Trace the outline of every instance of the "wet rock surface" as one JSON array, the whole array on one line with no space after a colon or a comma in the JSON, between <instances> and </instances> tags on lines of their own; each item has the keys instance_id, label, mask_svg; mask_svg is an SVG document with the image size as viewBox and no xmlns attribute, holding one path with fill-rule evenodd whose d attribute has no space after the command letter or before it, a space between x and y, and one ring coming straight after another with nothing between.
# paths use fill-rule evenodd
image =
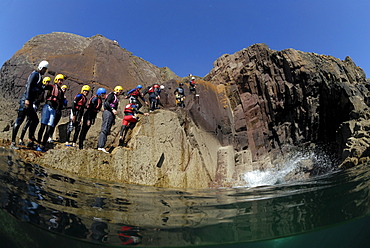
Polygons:
<instances>
[{"instance_id":1,"label":"wet rock surface","mask_svg":"<svg viewBox=\"0 0 370 248\"><path fill-rule=\"evenodd\" d=\"M163 108L153 112L148 116L140 115L138 124L125 136L125 146L118 146L118 135L123 114L122 109L129 102L121 97L118 117L107 142L110 155L95 150L101 123L101 112L89 132L84 150L64 146L65 129L68 113L67 109L54 136L59 142L52 144L46 154L24 149L18 151L25 160L88 177L104 180L162 187L185 188L227 187L248 185L243 176L247 172L255 170L278 170L282 162L291 155L294 148L304 146L309 150L321 150L321 146L330 147L328 159L341 168L348 168L369 160L369 138L368 92L365 72L348 57L342 61L334 57L303 52L292 49L280 51L271 50L265 44L256 44L231 55L224 55L214 62L214 68L203 78L197 78L197 91L200 96L189 95L188 85L184 84L187 96L185 108L176 108L173 92L180 81L187 83L189 78L181 79L167 69L159 68L133 55L115 43L99 35L89 38L63 33L54 33L34 37L1 68L0 86L5 100L0 101L3 110L0 115L0 135L4 146L9 145L11 129L17 114L18 100L28 75L39 60L48 59L51 65L49 73L65 73L68 77L67 82L70 86L69 97L73 97L84 84L111 88L120 83L127 90L139 83L145 85L160 83L166 86L162 95ZM304 158L298 168L287 175L286 181L298 180L325 172L319 165L316 156ZM145 105L142 111L149 112Z\"/></svg>"}]
</instances>

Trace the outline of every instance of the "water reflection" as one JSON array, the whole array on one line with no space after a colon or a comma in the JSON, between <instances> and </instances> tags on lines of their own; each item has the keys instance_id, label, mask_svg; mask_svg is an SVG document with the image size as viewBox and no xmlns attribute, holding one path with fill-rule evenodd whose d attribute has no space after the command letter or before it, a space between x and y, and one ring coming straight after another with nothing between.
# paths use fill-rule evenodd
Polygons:
<instances>
[{"instance_id":1,"label":"water reflection","mask_svg":"<svg viewBox=\"0 0 370 248\"><path fill-rule=\"evenodd\" d=\"M365 166L344 172L338 172L297 183L250 188L211 189L207 190L179 190L112 183L80 178L69 174L20 161L11 151L3 149L0 153L0 192L1 208L19 219L36 225L44 229L90 242L100 244L120 245L165 246L207 245L254 241L294 235L364 216L369 213L369 181L370 175Z\"/></svg>"}]
</instances>

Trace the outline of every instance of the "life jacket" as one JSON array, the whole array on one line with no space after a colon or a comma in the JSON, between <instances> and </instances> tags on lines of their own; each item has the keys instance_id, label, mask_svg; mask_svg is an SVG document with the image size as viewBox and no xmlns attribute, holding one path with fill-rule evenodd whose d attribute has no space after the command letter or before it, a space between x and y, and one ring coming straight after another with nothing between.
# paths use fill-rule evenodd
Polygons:
<instances>
[{"instance_id":1,"label":"life jacket","mask_svg":"<svg viewBox=\"0 0 370 248\"><path fill-rule=\"evenodd\" d=\"M160 93L160 89L153 86L148 90L149 95L152 97L158 96Z\"/></svg>"},{"instance_id":2,"label":"life jacket","mask_svg":"<svg viewBox=\"0 0 370 248\"><path fill-rule=\"evenodd\" d=\"M78 110L82 110L80 109L84 108L85 105L87 101L87 99L85 95L78 93L80 94L78 94L74 97L77 98L81 96L80 100L77 103L76 101L75 109Z\"/></svg>"},{"instance_id":3,"label":"life jacket","mask_svg":"<svg viewBox=\"0 0 370 248\"><path fill-rule=\"evenodd\" d=\"M60 93L57 85L53 85L52 84L53 88L50 93L47 97L47 99L45 100L49 101L53 101L59 103Z\"/></svg>"},{"instance_id":4,"label":"life jacket","mask_svg":"<svg viewBox=\"0 0 370 248\"><path fill-rule=\"evenodd\" d=\"M155 89L153 86L149 88L148 93L152 93L156 90Z\"/></svg>"},{"instance_id":5,"label":"life jacket","mask_svg":"<svg viewBox=\"0 0 370 248\"><path fill-rule=\"evenodd\" d=\"M184 89L180 87L177 88L177 93L180 95L184 95Z\"/></svg>"},{"instance_id":6,"label":"life jacket","mask_svg":"<svg viewBox=\"0 0 370 248\"><path fill-rule=\"evenodd\" d=\"M140 96L141 93L140 93L139 89L135 89L137 88L130 90L128 93L129 96L133 96L136 97Z\"/></svg>"},{"instance_id":7,"label":"life jacket","mask_svg":"<svg viewBox=\"0 0 370 248\"><path fill-rule=\"evenodd\" d=\"M93 111L93 112L97 112L101 109L102 105L102 100L97 96L93 96L95 97L91 97L88 102L87 105L87 109L89 109ZM95 98L97 98L97 104L95 107L92 103L92 100Z\"/></svg>"},{"instance_id":8,"label":"life jacket","mask_svg":"<svg viewBox=\"0 0 370 248\"><path fill-rule=\"evenodd\" d=\"M124 113L127 114L135 114L135 110L137 110L131 106L135 104L129 103L131 104L127 104L124 109Z\"/></svg>"},{"instance_id":9,"label":"life jacket","mask_svg":"<svg viewBox=\"0 0 370 248\"><path fill-rule=\"evenodd\" d=\"M119 100L118 99L118 98L114 92L110 92L110 93L106 95L106 99L108 96L108 95L113 94L114 98L113 102L109 103L110 107L114 108L115 109L117 108Z\"/></svg>"}]
</instances>

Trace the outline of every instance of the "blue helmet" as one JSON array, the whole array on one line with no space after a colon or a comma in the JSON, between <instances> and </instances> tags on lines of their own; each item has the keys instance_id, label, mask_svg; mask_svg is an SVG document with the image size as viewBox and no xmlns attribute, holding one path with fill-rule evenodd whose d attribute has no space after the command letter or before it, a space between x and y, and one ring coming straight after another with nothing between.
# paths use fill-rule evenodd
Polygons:
<instances>
[{"instance_id":1,"label":"blue helmet","mask_svg":"<svg viewBox=\"0 0 370 248\"><path fill-rule=\"evenodd\" d=\"M138 86L135 88L140 89L142 88L142 85L136 85Z\"/></svg>"},{"instance_id":2,"label":"blue helmet","mask_svg":"<svg viewBox=\"0 0 370 248\"><path fill-rule=\"evenodd\" d=\"M132 109L133 108L136 108L136 105L135 104L131 104Z\"/></svg>"},{"instance_id":3,"label":"blue helmet","mask_svg":"<svg viewBox=\"0 0 370 248\"><path fill-rule=\"evenodd\" d=\"M97 92L96 92L99 97L101 94L106 94L106 89L104 88L98 88Z\"/></svg>"}]
</instances>

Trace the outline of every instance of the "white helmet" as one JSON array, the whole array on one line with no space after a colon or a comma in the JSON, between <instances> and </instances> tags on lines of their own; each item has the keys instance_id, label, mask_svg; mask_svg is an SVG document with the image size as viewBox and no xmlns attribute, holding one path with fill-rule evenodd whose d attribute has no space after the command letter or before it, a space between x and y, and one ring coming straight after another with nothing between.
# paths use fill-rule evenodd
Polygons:
<instances>
[{"instance_id":1,"label":"white helmet","mask_svg":"<svg viewBox=\"0 0 370 248\"><path fill-rule=\"evenodd\" d=\"M195 79L194 75L191 79Z\"/></svg>"},{"instance_id":2,"label":"white helmet","mask_svg":"<svg viewBox=\"0 0 370 248\"><path fill-rule=\"evenodd\" d=\"M42 70L42 68L48 68L49 64L48 62L44 60L45 61L41 61L38 67L38 70Z\"/></svg>"}]
</instances>

